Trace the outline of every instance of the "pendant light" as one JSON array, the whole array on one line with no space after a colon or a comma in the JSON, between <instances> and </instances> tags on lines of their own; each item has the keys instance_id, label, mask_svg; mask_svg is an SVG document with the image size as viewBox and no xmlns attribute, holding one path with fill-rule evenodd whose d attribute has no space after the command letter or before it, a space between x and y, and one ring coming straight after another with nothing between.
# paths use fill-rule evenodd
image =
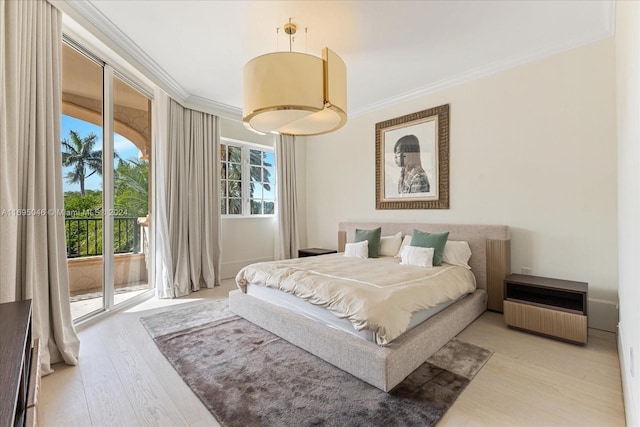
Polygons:
<instances>
[{"instance_id":1,"label":"pendant light","mask_svg":"<svg viewBox=\"0 0 640 427\"><path fill-rule=\"evenodd\" d=\"M250 60L245 66L243 72L243 122L247 128L262 134L272 133L304 136L321 134L334 131L345 125L347 118L346 75L346 66L342 59L335 53L327 48L322 49L322 58L307 54L292 51L293 36L296 32L296 25L290 21L283 27L289 38L290 52L276 52L263 55Z\"/></svg>"}]
</instances>

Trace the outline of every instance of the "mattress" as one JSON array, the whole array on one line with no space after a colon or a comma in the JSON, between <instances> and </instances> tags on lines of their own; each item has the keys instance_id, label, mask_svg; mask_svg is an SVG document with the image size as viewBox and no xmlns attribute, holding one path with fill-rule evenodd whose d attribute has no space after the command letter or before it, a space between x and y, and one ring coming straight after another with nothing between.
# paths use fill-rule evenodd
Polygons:
<instances>
[{"instance_id":1,"label":"mattress","mask_svg":"<svg viewBox=\"0 0 640 427\"><path fill-rule=\"evenodd\" d=\"M349 320L339 318L329 310L312 304L293 295L279 290L262 286L249 284L247 287L247 294L266 302L270 303L304 316L316 322L331 328L343 331L376 344L376 337L374 332L369 330L357 331ZM404 333L419 325L428 319L456 302L464 296L456 300L446 302L434 307L413 313L409 324Z\"/></svg>"},{"instance_id":2,"label":"mattress","mask_svg":"<svg viewBox=\"0 0 640 427\"><path fill-rule=\"evenodd\" d=\"M387 345L412 327L424 320L419 317L423 311L432 309L436 312L469 293L475 291L475 277L471 271L463 267L444 264L438 267L426 268L409 265L400 265L400 259L389 257L370 259L349 258L338 254L252 264L242 269L235 278L240 290L246 292L249 284L281 291L313 305L330 311L336 318L346 320L358 331L373 331L367 338L372 338L380 345Z\"/></svg>"}]
</instances>

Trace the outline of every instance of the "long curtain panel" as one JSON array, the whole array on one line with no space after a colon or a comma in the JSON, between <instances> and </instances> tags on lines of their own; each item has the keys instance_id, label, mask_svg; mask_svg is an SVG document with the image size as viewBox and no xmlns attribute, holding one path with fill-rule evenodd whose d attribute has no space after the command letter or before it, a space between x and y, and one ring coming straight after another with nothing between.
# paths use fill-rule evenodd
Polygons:
<instances>
[{"instance_id":1,"label":"long curtain panel","mask_svg":"<svg viewBox=\"0 0 640 427\"><path fill-rule=\"evenodd\" d=\"M45 0L17 1L0 1L0 161L0 303L31 299L33 306L33 336L41 340L41 367L43 375L52 372L51 364L61 361L75 365L78 359L79 341L71 321L64 224L60 133L62 85L61 80L62 25L60 12Z\"/></svg>"},{"instance_id":2,"label":"long curtain panel","mask_svg":"<svg viewBox=\"0 0 640 427\"><path fill-rule=\"evenodd\" d=\"M173 298L183 296L202 287L211 288L219 284L220 248L219 155L219 122L217 117L183 107L165 94L158 90L155 97L154 114L156 124L153 151L155 168L153 176L154 192L154 210L152 226L152 258L151 279L156 288L156 295L161 298Z\"/></svg>"},{"instance_id":3,"label":"long curtain panel","mask_svg":"<svg viewBox=\"0 0 640 427\"><path fill-rule=\"evenodd\" d=\"M276 255L276 259L288 259L297 257L299 247L298 214L299 216L297 200L295 148L295 136L287 135L279 135L276 141L277 192L278 198L278 234Z\"/></svg>"},{"instance_id":4,"label":"long curtain panel","mask_svg":"<svg viewBox=\"0 0 640 427\"><path fill-rule=\"evenodd\" d=\"M167 298L173 296L173 283L174 271L168 234L167 191L166 179L168 164L168 135L169 109L170 99L167 94L156 87L152 105L153 129L152 133L153 137L152 150L153 167L151 168L152 198L153 202L150 229L150 267L149 271L150 281L156 289L156 296L160 298Z\"/></svg>"}]
</instances>

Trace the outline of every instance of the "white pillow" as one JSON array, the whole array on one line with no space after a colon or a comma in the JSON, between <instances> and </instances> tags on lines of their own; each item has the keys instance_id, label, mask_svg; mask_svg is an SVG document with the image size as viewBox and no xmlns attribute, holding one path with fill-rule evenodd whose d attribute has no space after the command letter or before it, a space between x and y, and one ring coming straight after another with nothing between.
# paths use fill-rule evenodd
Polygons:
<instances>
[{"instance_id":1,"label":"white pillow","mask_svg":"<svg viewBox=\"0 0 640 427\"><path fill-rule=\"evenodd\" d=\"M464 241L447 241L444 250L442 261L448 264L453 265L461 266L471 270L471 267L467 264L471 256L471 251L468 242Z\"/></svg>"},{"instance_id":2,"label":"white pillow","mask_svg":"<svg viewBox=\"0 0 640 427\"><path fill-rule=\"evenodd\" d=\"M400 258L405 247L410 246L411 241L412 239L412 235L406 235L402 241L401 245L396 255L395 256Z\"/></svg>"},{"instance_id":3,"label":"white pillow","mask_svg":"<svg viewBox=\"0 0 640 427\"><path fill-rule=\"evenodd\" d=\"M381 237L381 241L379 255L382 256L396 256L399 250L400 246L402 242L402 233L398 232L397 234L390 236Z\"/></svg>"},{"instance_id":4,"label":"white pillow","mask_svg":"<svg viewBox=\"0 0 640 427\"><path fill-rule=\"evenodd\" d=\"M430 268L433 267L433 262L434 248L428 248L412 246L406 246L403 250L401 257L402 260L400 264L405 265L412 265L422 267L426 267Z\"/></svg>"},{"instance_id":5,"label":"white pillow","mask_svg":"<svg viewBox=\"0 0 640 427\"><path fill-rule=\"evenodd\" d=\"M345 248L344 256L347 257L360 258L364 259L368 258L368 242L369 241L365 240L360 242L354 243L346 243Z\"/></svg>"}]
</instances>

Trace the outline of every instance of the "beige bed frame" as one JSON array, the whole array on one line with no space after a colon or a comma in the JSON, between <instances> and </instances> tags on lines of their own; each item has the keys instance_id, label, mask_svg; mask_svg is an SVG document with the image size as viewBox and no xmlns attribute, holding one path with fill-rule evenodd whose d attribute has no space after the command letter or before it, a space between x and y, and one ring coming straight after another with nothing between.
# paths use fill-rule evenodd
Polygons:
<instances>
[{"instance_id":1,"label":"beige bed frame","mask_svg":"<svg viewBox=\"0 0 640 427\"><path fill-rule=\"evenodd\" d=\"M510 233L508 225L479 225L400 223L343 222L339 224L338 249L342 251L346 243L353 240L355 229L370 229L382 226L382 237L400 232L409 236L414 229L430 232L449 231L449 240L466 240L471 247L472 255L469 263L476 277L477 285L476 291L396 339L389 346L380 346L356 336L325 326L296 313L245 294L238 290L230 292L229 307L233 312L370 384L384 391L389 391L398 384L448 341L460 332L488 308L497 311L502 311L502 298L503 280L510 271Z\"/></svg>"}]
</instances>

